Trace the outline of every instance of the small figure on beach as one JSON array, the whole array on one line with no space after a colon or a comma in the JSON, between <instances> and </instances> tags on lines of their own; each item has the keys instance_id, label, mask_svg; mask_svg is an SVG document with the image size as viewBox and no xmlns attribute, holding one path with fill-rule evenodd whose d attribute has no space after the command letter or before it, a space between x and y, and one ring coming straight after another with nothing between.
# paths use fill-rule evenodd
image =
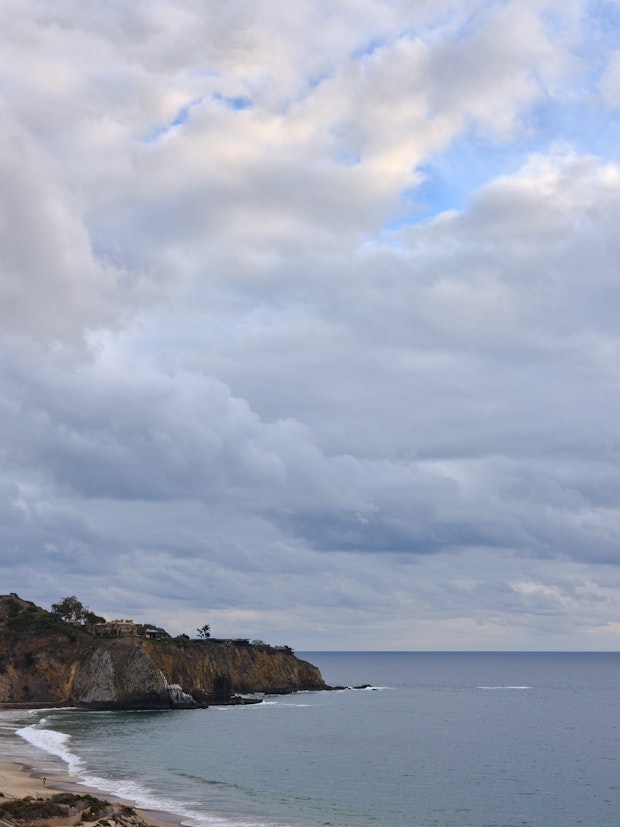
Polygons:
<instances>
[{"instance_id":1,"label":"small figure on beach","mask_svg":"<svg viewBox=\"0 0 620 827\"><path fill-rule=\"evenodd\" d=\"M46 776L42 777L42 782L44 786L46 783L46 777L44 777Z\"/></svg>"}]
</instances>

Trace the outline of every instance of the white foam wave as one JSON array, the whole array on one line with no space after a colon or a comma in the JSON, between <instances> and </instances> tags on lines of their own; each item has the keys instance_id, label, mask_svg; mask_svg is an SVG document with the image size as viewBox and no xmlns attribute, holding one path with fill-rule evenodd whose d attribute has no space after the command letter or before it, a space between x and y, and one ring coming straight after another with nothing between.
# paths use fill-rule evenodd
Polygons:
<instances>
[{"instance_id":1,"label":"white foam wave","mask_svg":"<svg viewBox=\"0 0 620 827\"><path fill-rule=\"evenodd\" d=\"M16 734L35 747L60 758L65 762L74 783L104 794L108 793L140 809L155 812L167 812L179 817L184 825L191 827L274 827L266 822L235 821L196 811L189 806L178 801L158 796L138 783L130 780L111 779L87 774L84 763L69 747L71 739L70 735L42 727L47 720L43 718L38 723L16 730Z\"/></svg>"},{"instance_id":2,"label":"white foam wave","mask_svg":"<svg viewBox=\"0 0 620 827\"><path fill-rule=\"evenodd\" d=\"M83 775L78 782L91 789L95 789L104 793L110 793L140 809L152 812L166 812L180 817L183 824L189 827L275 827L271 823L263 822L231 820L193 810L190 806L185 805L176 800L159 797L136 782L112 780L96 776Z\"/></svg>"},{"instance_id":3,"label":"white foam wave","mask_svg":"<svg viewBox=\"0 0 620 827\"><path fill-rule=\"evenodd\" d=\"M510 685L506 686L479 686L476 688L483 690L529 690L533 688L532 686L523 686Z\"/></svg>"},{"instance_id":4,"label":"white foam wave","mask_svg":"<svg viewBox=\"0 0 620 827\"><path fill-rule=\"evenodd\" d=\"M69 771L73 774L79 774L82 767L82 761L69 748L70 736L50 729L40 728L46 719L44 718L38 724L34 724L17 730L16 734L29 743L38 748L48 753L56 756L62 759L67 765Z\"/></svg>"},{"instance_id":5,"label":"white foam wave","mask_svg":"<svg viewBox=\"0 0 620 827\"><path fill-rule=\"evenodd\" d=\"M270 707L289 708L304 708L312 706L310 703L294 703L278 699L276 700L264 700L259 704L250 704L242 706L230 705L211 706L209 710L228 711L233 711L236 715L240 709L244 712L257 711Z\"/></svg>"}]
</instances>

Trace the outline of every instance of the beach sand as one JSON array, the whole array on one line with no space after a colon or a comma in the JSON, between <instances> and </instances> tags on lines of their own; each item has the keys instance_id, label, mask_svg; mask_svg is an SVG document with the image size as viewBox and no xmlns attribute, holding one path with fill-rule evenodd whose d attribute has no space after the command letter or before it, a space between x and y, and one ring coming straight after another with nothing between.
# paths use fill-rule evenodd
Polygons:
<instances>
[{"instance_id":1,"label":"beach sand","mask_svg":"<svg viewBox=\"0 0 620 827\"><path fill-rule=\"evenodd\" d=\"M0 761L0 809L3 800L28 798L48 798L59 792L72 792L81 795L89 794L101 800L131 807L144 823L146 827L179 827L181 821L172 814L164 813L149 813L136 809L131 803L106 794L72 783L68 777L65 783L56 776L51 779L35 772L32 768L17 762ZM62 827L62 824L70 825L74 824L75 819L54 819L55 827ZM89 822L80 822L85 827L90 827ZM119 824L119 819L113 817L113 821Z\"/></svg>"},{"instance_id":2,"label":"beach sand","mask_svg":"<svg viewBox=\"0 0 620 827\"><path fill-rule=\"evenodd\" d=\"M62 791L58 788L54 788L51 783L44 783L40 777L36 777L28 768L21 764L2 761L0 765L0 792L4 798L23 798L30 795L35 798L42 797L46 798L55 793Z\"/></svg>"}]
</instances>

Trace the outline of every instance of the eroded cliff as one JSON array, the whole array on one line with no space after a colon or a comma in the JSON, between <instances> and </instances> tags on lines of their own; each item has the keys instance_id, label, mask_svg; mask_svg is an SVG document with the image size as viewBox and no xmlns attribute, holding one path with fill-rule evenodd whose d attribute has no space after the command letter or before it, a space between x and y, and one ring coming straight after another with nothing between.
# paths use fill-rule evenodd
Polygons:
<instances>
[{"instance_id":1,"label":"eroded cliff","mask_svg":"<svg viewBox=\"0 0 620 827\"><path fill-rule=\"evenodd\" d=\"M184 639L147 640L140 638L97 638L80 629L54 619L51 614L14 595L0 596L0 703L8 704L84 706L97 709L190 707L215 702L228 702L234 693L273 692L288 692L326 688L318 668L296 657L290 650L279 650L269 647Z\"/></svg>"}]
</instances>

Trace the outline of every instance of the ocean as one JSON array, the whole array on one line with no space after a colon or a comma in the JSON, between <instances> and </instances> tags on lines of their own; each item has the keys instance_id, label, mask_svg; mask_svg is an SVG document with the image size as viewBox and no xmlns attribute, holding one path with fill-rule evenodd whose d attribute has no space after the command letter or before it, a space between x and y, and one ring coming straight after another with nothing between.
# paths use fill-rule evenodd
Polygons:
<instances>
[{"instance_id":1,"label":"ocean","mask_svg":"<svg viewBox=\"0 0 620 827\"><path fill-rule=\"evenodd\" d=\"M620 823L620 653L331 653L311 652L298 655L318 666L329 685L372 685L367 689L267 697L262 705L156 712L86 712L75 710L7 711L0 713L0 756L34 765L52 778L55 772L69 773L75 781L131 801L146 810L171 812L190 827L574 827L617 827Z\"/></svg>"}]
</instances>

